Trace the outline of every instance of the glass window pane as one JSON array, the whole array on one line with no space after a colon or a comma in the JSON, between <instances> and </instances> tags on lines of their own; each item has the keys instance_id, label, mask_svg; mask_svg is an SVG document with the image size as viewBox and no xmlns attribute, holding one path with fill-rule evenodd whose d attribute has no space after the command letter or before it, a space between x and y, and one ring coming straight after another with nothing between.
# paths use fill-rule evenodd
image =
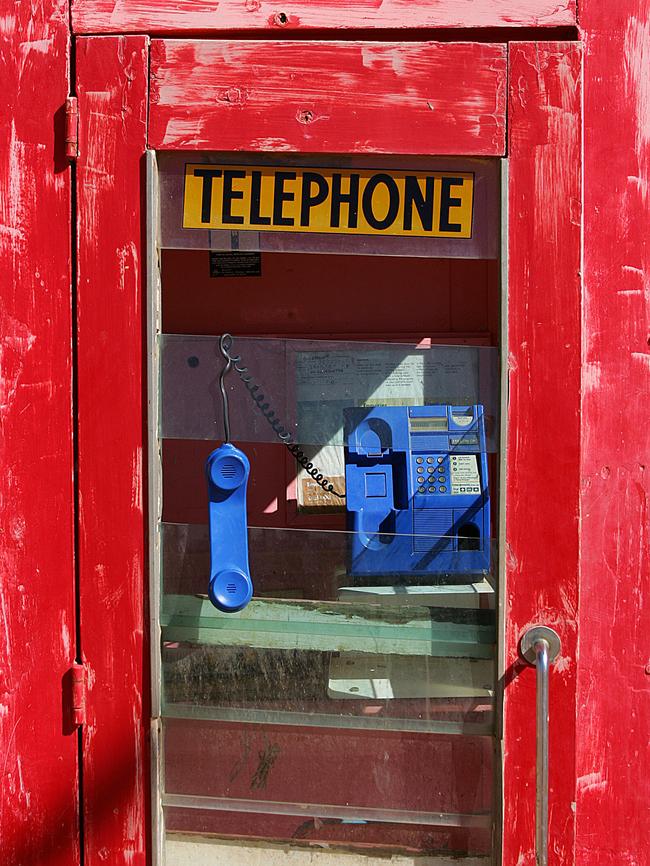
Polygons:
<instances>
[{"instance_id":1,"label":"glass window pane","mask_svg":"<svg viewBox=\"0 0 650 866\"><path fill-rule=\"evenodd\" d=\"M309 866L335 866L336 851L349 866L379 866L379 858L392 855L401 866L426 854L433 866L487 866L493 853L496 660L499 556L500 347L498 163L488 160L375 158L259 155L160 153L160 286L153 286L151 350L153 558L156 584L155 639L160 641L160 676L154 700L162 719L160 778L167 865L251 863L251 847L268 862L289 852L300 863L302 846L311 844ZM364 185L378 169L412 194L452 171L472 179L471 236L461 238L309 231L184 228L183 189L189 164L238 177L246 185L292 166L299 178L356 174ZM217 568L232 574L240 567L251 574L253 597L232 613L208 591ZM218 490L205 462L227 439L244 454ZM248 474L244 497L234 511L228 490L240 490L239 473Z\"/></svg>"}]
</instances>

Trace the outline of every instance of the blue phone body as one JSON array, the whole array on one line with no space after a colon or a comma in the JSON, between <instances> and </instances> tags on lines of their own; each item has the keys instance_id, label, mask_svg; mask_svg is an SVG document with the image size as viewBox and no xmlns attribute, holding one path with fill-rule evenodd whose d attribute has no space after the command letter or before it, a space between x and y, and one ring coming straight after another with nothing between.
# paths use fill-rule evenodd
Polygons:
<instances>
[{"instance_id":1,"label":"blue phone body","mask_svg":"<svg viewBox=\"0 0 650 866\"><path fill-rule=\"evenodd\" d=\"M344 410L346 446L345 459L347 508L349 527L352 531L350 573L354 575L374 575L485 574L490 569L490 504L484 414L482 405L460 406L441 405L357 408Z\"/></svg>"}]
</instances>

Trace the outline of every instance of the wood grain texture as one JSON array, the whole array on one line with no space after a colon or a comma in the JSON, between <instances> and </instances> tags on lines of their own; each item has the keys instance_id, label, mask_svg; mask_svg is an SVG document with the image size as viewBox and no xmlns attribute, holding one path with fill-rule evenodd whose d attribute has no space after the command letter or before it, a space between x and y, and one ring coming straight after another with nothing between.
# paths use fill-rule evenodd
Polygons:
<instances>
[{"instance_id":1,"label":"wood grain texture","mask_svg":"<svg viewBox=\"0 0 650 866\"><path fill-rule=\"evenodd\" d=\"M506 46L474 43L332 43L181 40L176 41L154 40L151 47L151 93L149 143L152 148L185 149L418 154L417 153L493 156L505 153L505 92Z\"/></svg>"},{"instance_id":2,"label":"wood grain texture","mask_svg":"<svg viewBox=\"0 0 650 866\"><path fill-rule=\"evenodd\" d=\"M0 739L0 862L5 866L70 866L79 862L77 735L64 700L67 671L76 658L73 543L74 512L72 430L70 247L70 169L65 157L64 105L68 89L69 42L66 3L61 0L36 0L30 3L5 4L0 35L2 98L0 105L0 407Z\"/></svg>"},{"instance_id":3,"label":"wood grain texture","mask_svg":"<svg viewBox=\"0 0 650 866\"><path fill-rule=\"evenodd\" d=\"M506 659L504 717L504 811L503 866L532 866L535 862L535 670L518 661L518 641L530 625L543 624L556 628L562 639L562 651L550 675L550 866L564 866L573 862L575 741L576 661L580 429L580 287L581 141L580 102L581 48L575 43L513 43L510 48L509 89L509 229L508 233L509 401L508 407L506 593Z\"/></svg>"},{"instance_id":4,"label":"wood grain texture","mask_svg":"<svg viewBox=\"0 0 650 866\"><path fill-rule=\"evenodd\" d=\"M88 723L84 732L84 801L85 863L89 866L104 864L144 864L147 820L148 763L145 732L148 728L147 640L144 634L144 594L143 441L144 421L142 323L143 217L142 203L147 87L147 41L145 37L98 38L77 40L77 85L81 123L78 174L78 370L80 533L79 549L81 633L89 670Z\"/></svg>"},{"instance_id":5,"label":"wood grain texture","mask_svg":"<svg viewBox=\"0 0 650 866\"><path fill-rule=\"evenodd\" d=\"M88 0L75 0L73 7L73 23L76 33L129 32L141 31L160 34L233 30L247 30L255 32L281 33L286 30L316 29L347 30L355 28L384 28L407 29L442 27L457 28L558 26L576 24L576 0L495 0L460 0L450 3L439 0L310 0L211 0Z\"/></svg>"},{"instance_id":6,"label":"wood grain texture","mask_svg":"<svg viewBox=\"0 0 650 866\"><path fill-rule=\"evenodd\" d=\"M648 423L648 386L650 371L650 196L650 4L645 0L626 0L613 6L587 0L582 11L585 40L585 170L582 447L580 642L579 651L578 703L576 864L580 866L643 866L649 859L648 805L650 801L650 563L648 534L650 427Z\"/></svg>"}]
</instances>

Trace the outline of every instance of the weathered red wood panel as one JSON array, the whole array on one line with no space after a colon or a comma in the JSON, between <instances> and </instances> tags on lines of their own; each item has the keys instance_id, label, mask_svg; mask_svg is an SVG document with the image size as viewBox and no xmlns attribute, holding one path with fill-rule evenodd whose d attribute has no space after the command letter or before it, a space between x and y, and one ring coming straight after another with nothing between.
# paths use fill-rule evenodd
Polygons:
<instances>
[{"instance_id":1,"label":"weathered red wood panel","mask_svg":"<svg viewBox=\"0 0 650 866\"><path fill-rule=\"evenodd\" d=\"M506 46L474 43L337 43L153 40L151 48L151 92L149 145L154 148L323 152L494 155L505 153L505 100Z\"/></svg>"},{"instance_id":2,"label":"weathered red wood panel","mask_svg":"<svg viewBox=\"0 0 650 866\"><path fill-rule=\"evenodd\" d=\"M439 27L463 28L478 27L555 26L576 24L576 0L457 0L451 3L440 0L311 0L288 0L281 2L263 0L135 0L75 0L73 7L73 24L76 32L145 32L163 34L186 31L201 32L232 30L267 31L278 34L285 30L324 28L336 31L354 28L390 28L409 29Z\"/></svg>"},{"instance_id":3,"label":"weathered red wood panel","mask_svg":"<svg viewBox=\"0 0 650 866\"><path fill-rule=\"evenodd\" d=\"M648 538L650 427L648 420L650 368L650 194L650 4L645 0L625 0L614 5L585 0L582 16L585 38L585 184L583 354L580 642L579 647L576 828L576 865L637 866L648 863L650 783L650 562Z\"/></svg>"},{"instance_id":4,"label":"weathered red wood panel","mask_svg":"<svg viewBox=\"0 0 650 866\"><path fill-rule=\"evenodd\" d=\"M564 866L573 862L574 824L575 713L580 429L580 232L581 198L580 45L568 43L514 43L510 49L509 90L509 227L508 300L509 334L508 361L509 388L507 474L506 621L506 662L504 724L504 866L535 863L535 671L518 660L518 640L530 624L552 625L562 638L562 652L551 671L550 784L550 866Z\"/></svg>"},{"instance_id":5,"label":"weathered red wood panel","mask_svg":"<svg viewBox=\"0 0 650 866\"><path fill-rule=\"evenodd\" d=\"M77 40L77 84L81 119L78 170L78 372L80 531L79 555L81 632L89 669L88 722L83 741L85 864L144 864L146 827L148 696L144 607L143 429L142 269L143 185L142 169L146 127L147 73L147 41L145 37L98 38Z\"/></svg>"},{"instance_id":6,"label":"weathered red wood panel","mask_svg":"<svg viewBox=\"0 0 650 866\"><path fill-rule=\"evenodd\" d=\"M79 861L77 755L77 735L63 701L66 676L76 653L73 544L74 509L72 431L70 247L70 169L65 157L64 105L68 89L69 40L67 3L55 0L6 5L0 32L2 95L0 114L0 416L0 804L0 862L5 866L32 864L71 866Z\"/></svg>"}]
</instances>

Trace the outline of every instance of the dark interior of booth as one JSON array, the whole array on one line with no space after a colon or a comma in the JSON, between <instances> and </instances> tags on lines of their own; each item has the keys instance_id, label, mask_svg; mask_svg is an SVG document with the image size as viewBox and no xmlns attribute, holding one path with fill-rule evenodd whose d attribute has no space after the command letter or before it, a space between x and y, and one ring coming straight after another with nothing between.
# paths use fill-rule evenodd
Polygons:
<instances>
[{"instance_id":1,"label":"dark interior of booth","mask_svg":"<svg viewBox=\"0 0 650 866\"><path fill-rule=\"evenodd\" d=\"M424 341L497 347L499 336L499 268L497 260L416 258L393 256L261 252L261 276L211 277L209 250L162 250L162 333L219 335L225 332L240 336L408 343ZM206 519L203 466L215 442L166 439L163 444L163 521L177 523L203 523ZM249 494L249 526L305 526L328 529L345 529L344 510L336 516L325 513L316 521L309 515L298 516L281 498L272 512L267 507L286 480L287 469L278 458L278 446L251 442L249 449L252 466ZM293 463L287 459L290 474Z\"/></svg>"}]
</instances>

